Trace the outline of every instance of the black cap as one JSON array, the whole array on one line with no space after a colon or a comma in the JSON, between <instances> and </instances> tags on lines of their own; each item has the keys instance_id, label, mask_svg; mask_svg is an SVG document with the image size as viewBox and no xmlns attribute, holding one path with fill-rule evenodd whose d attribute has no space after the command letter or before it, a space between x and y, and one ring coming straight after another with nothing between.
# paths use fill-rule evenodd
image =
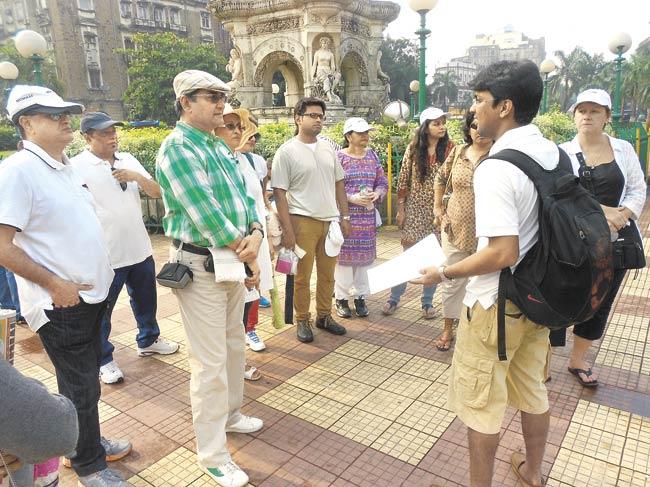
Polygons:
<instances>
[{"instance_id":1,"label":"black cap","mask_svg":"<svg viewBox=\"0 0 650 487\"><path fill-rule=\"evenodd\" d=\"M86 133L90 130L103 130L112 126L123 126L124 122L115 121L107 114L103 112L88 112L81 118L80 129L81 133Z\"/></svg>"}]
</instances>

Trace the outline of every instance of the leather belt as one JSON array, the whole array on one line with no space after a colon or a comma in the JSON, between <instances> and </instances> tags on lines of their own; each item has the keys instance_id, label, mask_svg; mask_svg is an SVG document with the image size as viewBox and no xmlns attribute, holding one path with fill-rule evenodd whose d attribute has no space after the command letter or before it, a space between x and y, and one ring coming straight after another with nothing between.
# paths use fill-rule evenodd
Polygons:
<instances>
[{"instance_id":1,"label":"leather belt","mask_svg":"<svg viewBox=\"0 0 650 487\"><path fill-rule=\"evenodd\" d=\"M205 247L196 246L191 244L182 242L177 239L173 239L172 242L175 248L178 249L182 246L182 250L195 254L205 256L211 255L209 249Z\"/></svg>"}]
</instances>

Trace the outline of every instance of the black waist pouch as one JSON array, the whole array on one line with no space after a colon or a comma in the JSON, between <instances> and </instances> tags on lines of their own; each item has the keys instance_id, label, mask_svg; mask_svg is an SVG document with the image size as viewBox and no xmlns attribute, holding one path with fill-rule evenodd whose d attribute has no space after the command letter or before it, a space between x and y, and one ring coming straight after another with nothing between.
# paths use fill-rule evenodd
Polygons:
<instances>
[{"instance_id":1,"label":"black waist pouch","mask_svg":"<svg viewBox=\"0 0 650 487\"><path fill-rule=\"evenodd\" d=\"M615 269L640 269L645 267L646 263L641 237L634 221L630 220L629 224L623 228L618 232L618 239L612 243L613 255L613 265Z\"/></svg>"},{"instance_id":2,"label":"black waist pouch","mask_svg":"<svg viewBox=\"0 0 650 487\"><path fill-rule=\"evenodd\" d=\"M184 289L193 279L193 274L189 267L179 262L164 263L164 265L156 277L156 281L162 286L177 289Z\"/></svg>"}]
</instances>

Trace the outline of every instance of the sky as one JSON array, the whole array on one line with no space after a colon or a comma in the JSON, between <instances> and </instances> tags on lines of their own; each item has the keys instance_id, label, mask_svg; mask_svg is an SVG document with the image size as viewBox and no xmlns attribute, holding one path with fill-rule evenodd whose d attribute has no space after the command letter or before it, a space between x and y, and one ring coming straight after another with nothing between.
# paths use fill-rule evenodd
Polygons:
<instances>
[{"instance_id":1,"label":"sky","mask_svg":"<svg viewBox=\"0 0 650 487\"><path fill-rule=\"evenodd\" d=\"M566 54L578 46L593 54L602 52L608 60L614 58L607 46L609 39L618 32L626 32L632 37L632 48L626 55L634 51L639 42L650 36L650 0L438 0L436 7L427 14L427 26L432 32L427 44L427 64L428 70L453 58L462 56L477 33L489 34L501 32L508 25L532 38L545 37L547 57L551 57L556 50L563 50ZM390 24L384 33L394 38L406 37L416 39L415 31L419 25L419 15L410 8L407 0L392 0L402 7L398 19Z\"/></svg>"}]
</instances>

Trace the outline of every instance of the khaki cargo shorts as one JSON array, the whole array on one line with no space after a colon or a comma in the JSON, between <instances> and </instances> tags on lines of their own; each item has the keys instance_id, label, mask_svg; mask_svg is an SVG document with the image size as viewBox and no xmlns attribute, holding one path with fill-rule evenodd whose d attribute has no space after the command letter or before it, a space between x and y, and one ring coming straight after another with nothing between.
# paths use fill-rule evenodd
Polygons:
<instances>
[{"instance_id":1,"label":"khaki cargo shorts","mask_svg":"<svg viewBox=\"0 0 650 487\"><path fill-rule=\"evenodd\" d=\"M466 306L462 309L457 335L457 344L454 352L450 376L448 405L469 428L484 434L499 434L507 404L527 413L544 414L549 408L547 391L544 382L547 370L547 356L550 346L548 328L536 324L527 319L512 302L506 301L506 337L507 361L499 361L497 351L497 303L486 310L477 301L470 311Z\"/></svg>"}]
</instances>

